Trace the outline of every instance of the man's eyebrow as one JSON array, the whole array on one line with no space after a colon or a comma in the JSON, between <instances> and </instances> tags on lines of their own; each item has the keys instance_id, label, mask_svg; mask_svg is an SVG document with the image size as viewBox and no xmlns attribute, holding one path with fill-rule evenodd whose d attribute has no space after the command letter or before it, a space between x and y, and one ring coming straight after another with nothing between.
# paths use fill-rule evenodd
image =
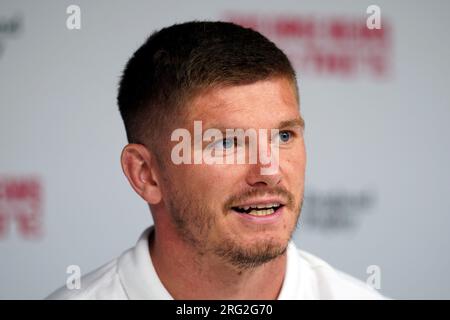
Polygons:
<instances>
[{"instance_id":1,"label":"man's eyebrow","mask_svg":"<svg viewBox=\"0 0 450 320\"><path fill-rule=\"evenodd\" d=\"M302 117L300 117L293 119L289 120L281 121L278 126L278 129L283 129L300 126L303 130L305 127L305 123Z\"/></svg>"},{"instance_id":2,"label":"man's eyebrow","mask_svg":"<svg viewBox=\"0 0 450 320\"><path fill-rule=\"evenodd\" d=\"M306 128L305 127L305 123L302 117L300 115L300 117L293 119L282 121L279 124L277 128L278 130L295 127L299 127L302 129ZM213 126L215 125L211 125L209 126L203 127L203 130L212 129L217 129L220 131L225 132L228 128L228 130L243 129L245 130L250 128L242 128L232 127L234 126L226 127L221 125Z\"/></svg>"}]
</instances>

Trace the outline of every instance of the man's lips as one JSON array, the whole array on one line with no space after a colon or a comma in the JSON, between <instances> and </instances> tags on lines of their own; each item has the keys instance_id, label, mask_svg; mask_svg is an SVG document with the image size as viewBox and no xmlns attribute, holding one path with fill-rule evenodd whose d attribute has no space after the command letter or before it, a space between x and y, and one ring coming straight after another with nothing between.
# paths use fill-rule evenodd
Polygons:
<instances>
[{"instance_id":1,"label":"man's lips","mask_svg":"<svg viewBox=\"0 0 450 320\"><path fill-rule=\"evenodd\" d=\"M277 197L278 198L272 198L256 199L248 200L238 205L230 207L233 211L243 214L247 214L256 217L260 218L269 216L273 215L283 207L285 206L285 202L281 199Z\"/></svg>"},{"instance_id":2,"label":"man's lips","mask_svg":"<svg viewBox=\"0 0 450 320\"><path fill-rule=\"evenodd\" d=\"M240 220L245 221L245 223L256 224L272 224L281 221L281 217L285 215L286 211L286 206L282 205L277 208L267 209L263 209L264 211L259 210L255 210L247 212L240 212L234 209L231 209L239 219Z\"/></svg>"},{"instance_id":3,"label":"man's lips","mask_svg":"<svg viewBox=\"0 0 450 320\"><path fill-rule=\"evenodd\" d=\"M263 198L258 198L246 200L247 201L231 206L234 207L247 207L245 206L252 207L257 207L257 206L274 204L285 205L286 203L282 198L278 197L267 197Z\"/></svg>"}]
</instances>

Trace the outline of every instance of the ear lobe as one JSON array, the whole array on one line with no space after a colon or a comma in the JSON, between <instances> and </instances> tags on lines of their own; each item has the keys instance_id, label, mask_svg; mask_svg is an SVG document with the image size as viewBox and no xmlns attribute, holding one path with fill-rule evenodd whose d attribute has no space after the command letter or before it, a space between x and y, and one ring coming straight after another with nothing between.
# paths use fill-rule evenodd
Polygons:
<instances>
[{"instance_id":1,"label":"ear lobe","mask_svg":"<svg viewBox=\"0 0 450 320\"><path fill-rule=\"evenodd\" d=\"M140 195L144 200L151 204L156 204L160 202L162 197L159 183L157 178L154 173L156 168L156 162L151 153L144 145L138 144L128 144L123 149L121 157L121 163L122 169L130 184L136 193Z\"/></svg>"}]
</instances>

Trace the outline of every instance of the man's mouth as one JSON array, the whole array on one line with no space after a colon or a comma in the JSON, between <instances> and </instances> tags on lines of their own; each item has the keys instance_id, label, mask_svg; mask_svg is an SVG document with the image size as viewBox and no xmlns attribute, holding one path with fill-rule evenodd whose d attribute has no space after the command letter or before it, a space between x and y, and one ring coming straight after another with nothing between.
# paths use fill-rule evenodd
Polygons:
<instances>
[{"instance_id":1,"label":"man's mouth","mask_svg":"<svg viewBox=\"0 0 450 320\"><path fill-rule=\"evenodd\" d=\"M266 216L274 214L274 213L285 205L278 203L270 203L268 204L260 204L245 206L238 206L232 207L232 210L242 214L247 214L253 216Z\"/></svg>"}]
</instances>

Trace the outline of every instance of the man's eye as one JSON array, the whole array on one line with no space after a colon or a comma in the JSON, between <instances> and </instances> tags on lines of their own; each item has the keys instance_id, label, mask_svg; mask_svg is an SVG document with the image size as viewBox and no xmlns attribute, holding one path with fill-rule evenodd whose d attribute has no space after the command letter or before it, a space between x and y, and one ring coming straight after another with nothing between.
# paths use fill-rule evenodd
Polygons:
<instances>
[{"instance_id":1,"label":"man's eye","mask_svg":"<svg viewBox=\"0 0 450 320\"><path fill-rule=\"evenodd\" d=\"M226 139L223 139L222 141L222 145L223 149L228 149L233 147L234 145L234 139L230 138Z\"/></svg>"},{"instance_id":2,"label":"man's eye","mask_svg":"<svg viewBox=\"0 0 450 320\"><path fill-rule=\"evenodd\" d=\"M222 150L227 150L232 149L235 145L235 143L234 138L226 138L228 139L223 139L213 143L212 147L215 149Z\"/></svg>"},{"instance_id":3,"label":"man's eye","mask_svg":"<svg viewBox=\"0 0 450 320\"><path fill-rule=\"evenodd\" d=\"M282 131L280 132L279 133L280 141L286 143L284 142L288 142L292 136L292 133L288 131Z\"/></svg>"}]
</instances>

